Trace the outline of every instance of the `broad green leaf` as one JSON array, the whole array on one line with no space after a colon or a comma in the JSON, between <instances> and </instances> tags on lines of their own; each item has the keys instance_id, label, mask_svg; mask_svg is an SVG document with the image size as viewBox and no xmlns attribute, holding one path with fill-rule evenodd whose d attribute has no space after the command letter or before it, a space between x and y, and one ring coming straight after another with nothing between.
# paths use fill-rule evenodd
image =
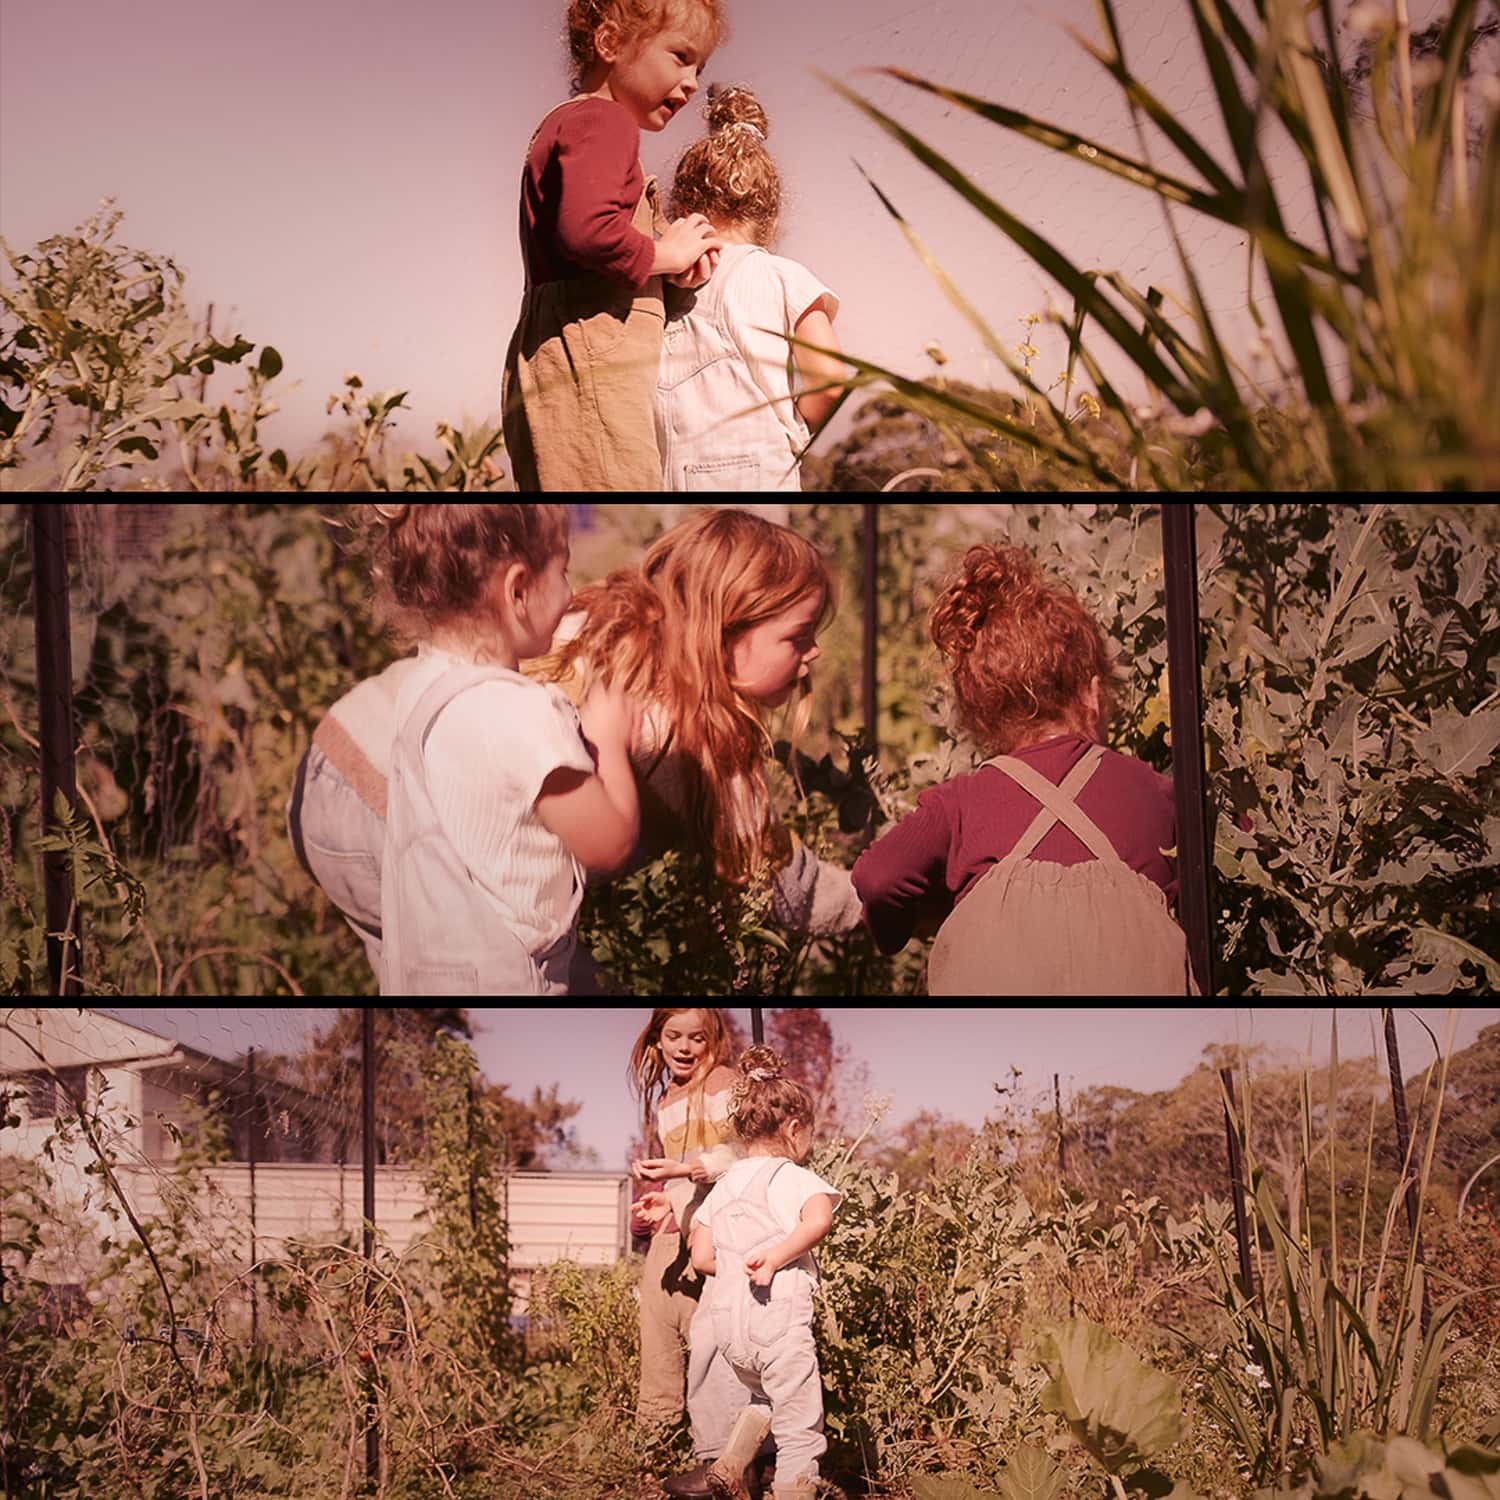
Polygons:
<instances>
[{"instance_id":1,"label":"broad green leaf","mask_svg":"<svg viewBox=\"0 0 1500 1500\"><path fill-rule=\"evenodd\" d=\"M1432 927L1419 924L1412 928L1412 953L1415 960L1424 963L1473 963L1486 973L1492 985L1500 984L1500 963L1478 948L1453 935L1444 933Z\"/></svg>"},{"instance_id":2,"label":"broad green leaf","mask_svg":"<svg viewBox=\"0 0 1500 1500\"><path fill-rule=\"evenodd\" d=\"M1183 1430L1180 1391L1175 1381L1144 1362L1105 1329L1081 1317L1051 1327L1041 1335L1034 1357L1047 1368L1050 1378L1039 1397L1042 1408L1062 1415L1076 1438L1108 1472L1115 1474L1137 1467L1178 1440Z\"/></svg>"},{"instance_id":3,"label":"broad green leaf","mask_svg":"<svg viewBox=\"0 0 1500 1500\"><path fill-rule=\"evenodd\" d=\"M924 1474L913 1479L911 1485L914 1500L1001 1500L994 1491L982 1490L964 1477L952 1475L929 1476Z\"/></svg>"},{"instance_id":4,"label":"broad green leaf","mask_svg":"<svg viewBox=\"0 0 1500 1500\"><path fill-rule=\"evenodd\" d=\"M1447 777L1470 777L1476 775L1489 761L1500 744L1500 705L1474 714L1464 714L1450 708L1437 709L1431 716L1431 729L1412 735L1412 744L1419 755Z\"/></svg>"},{"instance_id":5,"label":"broad green leaf","mask_svg":"<svg viewBox=\"0 0 1500 1500\"><path fill-rule=\"evenodd\" d=\"M1066 1482L1066 1472L1042 1449L1032 1444L1021 1444L1011 1455L998 1481L1000 1500L1058 1500Z\"/></svg>"}]
</instances>

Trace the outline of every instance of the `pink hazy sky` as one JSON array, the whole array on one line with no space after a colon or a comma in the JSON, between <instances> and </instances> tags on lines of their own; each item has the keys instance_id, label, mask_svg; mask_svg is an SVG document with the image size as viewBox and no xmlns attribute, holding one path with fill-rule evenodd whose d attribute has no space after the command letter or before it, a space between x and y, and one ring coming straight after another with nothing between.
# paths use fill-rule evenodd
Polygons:
<instances>
[{"instance_id":1,"label":"pink hazy sky","mask_svg":"<svg viewBox=\"0 0 1500 1500\"><path fill-rule=\"evenodd\" d=\"M77 226L109 194L125 212L122 241L171 256L187 271L190 301L216 304L216 328L276 346L286 363L268 442L299 450L325 430L324 402L352 368L371 390L408 389L411 412L398 418L395 447L430 446L433 423L495 420L500 369L522 286L516 227L519 167L531 129L568 90L561 1L261 0L255 7L188 0L0 0L0 232L15 251ZM705 81L745 81L761 94L790 196L779 251L806 263L843 297L837 328L848 350L916 376L933 372L923 348L935 337L951 358L946 374L1008 385L1008 377L945 299L861 176L855 161L886 191L1008 346L1023 340L1022 317L1048 304L1048 281L1007 239L814 76L816 69L854 85L930 141L1081 265L1120 269L1137 285L1181 285L1166 223L1151 196L863 69L889 63L1135 150L1116 87L1064 30L1098 36L1091 0L927 0L729 0L731 38L707 66ZM1131 65L1216 149L1223 143L1184 0L1120 0ZM1244 299L1243 239L1236 230L1184 218L1213 309L1229 315ZM669 180L674 159L704 128L695 108L643 143L645 167ZM1038 328L1036 372L1046 383L1063 367L1061 335ZM1304 174L1288 172L1283 206L1294 225L1310 212Z\"/></svg>"},{"instance_id":2,"label":"pink hazy sky","mask_svg":"<svg viewBox=\"0 0 1500 1500\"><path fill-rule=\"evenodd\" d=\"M889 1127L926 1110L979 1127L997 1105L994 1084L1010 1084L1012 1065L1022 1071L1018 1086L1026 1098L1050 1093L1055 1072L1065 1101L1089 1087L1108 1083L1147 1093L1171 1087L1195 1067L1209 1044L1266 1045L1281 1061L1326 1063L1335 1015L1341 1057L1367 1056L1383 1047L1380 1009L1369 1007L1213 1006L1088 1008L1005 1006L942 1007L888 1003L880 1006L832 1005L821 1008L853 1064L866 1066L870 1090L890 1097ZM594 1007L471 1006L475 1052L484 1075L522 1097L557 1083L561 1096L583 1105L576 1122L578 1144L604 1170L621 1170L640 1116L625 1081L630 1048L651 1011L642 1005ZM230 1008L113 1008L114 1015L228 1059L252 1045L274 1052L295 1052L338 1015L333 1009L270 1006ZM1437 1056L1428 1029L1442 1045L1451 1018L1455 1049L1471 1046L1480 1031L1500 1020L1495 1006L1397 1008L1396 1017L1403 1074L1410 1082ZM734 1012L749 1032L749 1010Z\"/></svg>"}]
</instances>

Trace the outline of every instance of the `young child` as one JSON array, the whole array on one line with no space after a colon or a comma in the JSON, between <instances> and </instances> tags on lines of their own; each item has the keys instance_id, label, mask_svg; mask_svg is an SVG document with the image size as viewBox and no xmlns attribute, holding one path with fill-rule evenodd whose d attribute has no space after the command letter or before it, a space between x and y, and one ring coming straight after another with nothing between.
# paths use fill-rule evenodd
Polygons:
<instances>
[{"instance_id":1,"label":"young child","mask_svg":"<svg viewBox=\"0 0 1500 1500\"><path fill-rule=\"evenodd\" d=\"M658 490L661 472L651 408L663 323L661 276L669 273L694 286L707 278L720 243L701 214L668 225L658 209L655 180L645 178L639 160L640 131L661 131L696 91L699 70L725 33L719 0L570 0L567 21L576 95L544 116L529 144L521 186L520 235L526 282L520 316L508 350L502 384L503 428L517 490Z\"/></svg>"},{"instance_id":2,"label":"young child","mask_svg":"<svg viewBox=\"0 0 1500 1500\"><path fill-rule=\"evenodd\" d=\"M973 773L921 794L917 809L861 856L853 876L878 947L891 954L942 922L929 964L930 995L1182 995L1190 992L1185 937L1168 911L1178 886L1170 852L1176 844L1173 783L1137 760L1105 748L1103 741L1114 703L1113 670L1104 633L1069 587L1047 584L1035 559L1021 547L973 546L932 612L929 630L951 676L960 726L995 758Z\"/></svg>"},{"instance_id":3,"label":"young child","mask_svg":"<svg viewBox=\"0 0 1500 1500\"><path fill-rule=\"evenodd\" d=\"M818 859L783 827L772 808L766 776L767 713L797 700L790 735L795 742L809 717L810 669L819 656L817 636L835 609L833 576L818 550L795 532L749 512L729 507L700 511L656 539L637 568L621 570L579 592L557 649L538 669L548 680L570 681L576 697L603 679L641 698L643 709L637 764L641 767L643 840L633 862L644 863L672 847L708 852L721 879L744 888L761 872L772 880L772 919L785 930L825 935L851 931L861 923L861 906L845 869Z\"/></svg>"},{"instance_id":4,"label":"young child","mask_svg":"<svg viewBox=\"0 0 1500 1500\"><path fill-rule=\"evenodd\" d=\"M846 369L833 357L788 343L783 333L834 351L839 347L832 325L840 303L834 293L800 263L772 253L782 208L782 181L766 148L767 114L747 87L709 89L708 136L688 148L676 168L671 200L673 214L706 216L725 245L717 270L702 290L670 293L656 398L656 424L666 490L801 490L799 455L809 441L809 426L817 426L836 404ZM805 389L793 398L796 375Z\"/></svg>"},{"instance_id":5,"label":"young child","mask_svg":"<svg viewBox=\"0 0 1500 1500\"><path fill-rule=\"evenodd\" d=\"M369 508L380 527L375 539L377 589L393 627L420 647L397 695L382 858L382 995L565 995L586 868L612 872L625 861L639 834L639 804L627 753L638 715L623 693L602 687L580 714L562 693L521 676L519 663L546 651L571 597L566 508L540 505L382 505ZM582 737L585 729L598 751L598 770Z\"/></svg>"},{"instance_id":6,"label":"young child","mask_svg":"<svg viewBox=\"0 0 1500 1500\"><path fill-rule=\"evenodd\" d=\"M632 1162L631 1173L636 1182L662 1184L662 1190L644 1195L635 1205L637 1222L652 1238L642 1275L640 1300L641 1374L638 1419L643 1426L657 1429L674 1425L683 1413L685 1362L687 1400L692 1405L707 1382L720 1388L711 1406L733 1419L749 1399L732 1371L715 1353L711 1340L691 1340L692 1323L700 1311L703 1283L689 1264L687 1239L697 1210L715 1182L741 1155L729 1115L730 1094L738 1077L730 1063L730 1040L722 1013L714 1008L656 1008L632 1050L629 1075L632 1088L642 1103L645 1138L656 1141L662 1155ZM694 1432L698 1455L711 1461L721 1453L727 1434L716 1431Z\"/></svg>"},{"instance_id":7,"label":"young child","mask_svg":"<svg viewBox=\"0 0 1500 1500\"><path fill-rule=\"evenodd\" d=\"M800 696L792 731L795 738L806 718L809 671L817 657L816 634L833 610L832 575L815 548L791 531L743 511L703 511L664 534L648 550L640 568L622 571L580 593L549 658L535 665L534 675L568 683L580 703L599 679L632 685L649 701L631 757L642 803L642 837L627 866L634 869L676 846L712 852L724 877L742 883L761 860L773 867L773 918L784 930L824 935L851 931L862 922L862 909L846 869L820 861L776 824L766 790L760 714ZM326 715L300 768L288 812L288 830L305 866L358 932L377 971L381 948L380 898L387 796L397 697L418 659L408 657L346 694ZM608 992L586 952L578 952L571 984L574 994Z\"/></svg>"},{"instance_id":8,"label":"young child","mask_svg":"<svg viewBox=\"0 0 1500 1500\"><path fill-rule=\"evenodd\" d=\"M696 1471L664 1482L673 1496L743 1495L743 1470L769 1428L775 1447L775 1500L814 1500L821 1457L826 1450L821 1382L813 1330L813 1296L820 1280L812 1249L828 1235L841 1193L801 1165L811 1151L815 1107L806 1088L787 1077L783 1060L769 1048L755 1046L742 1055L730 1111L747 1156L728 1169L698 1210L691 1236L692 1265L713 1279L705 1290L705 1316L694 1324L695 1334L705 1333L748 1390L752 1407L738 1418L721 1459L703 1475ZM702 1409L714 1399L715 1390L705 1387L697 1400ZM704 1410L700 1419L709 1426L717 1415Z\"/></svg>"}]
</instances>

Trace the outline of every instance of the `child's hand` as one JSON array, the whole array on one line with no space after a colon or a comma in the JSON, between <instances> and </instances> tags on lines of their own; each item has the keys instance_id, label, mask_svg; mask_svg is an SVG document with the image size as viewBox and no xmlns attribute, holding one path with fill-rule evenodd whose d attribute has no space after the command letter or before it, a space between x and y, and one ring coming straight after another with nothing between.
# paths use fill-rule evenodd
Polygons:
<instances>
[{"instance_id":1,"label":"child's hand","mask_svg":"<svg viewBox=\"0 0 1500 1500\"><path fill-rule=\"evenodd\" d=\"M722 250L723 242L717 236L710 221L703 214L694 214L672 222L663 236L656 244L652 270L654 274L684 273L694 269L705 252Z\"/></svg>"},{"instance_id":2,"label":"child's hand","mask_svg":"<svg viewBox=\"0 0 1500 1500\"><path fill-rule=\"evenodd\" d=\"M768 1252L762 1251L746 1257L745 1266L752 1285L763 1288L770 1288L777 1268L772 1262Z\"/></svg>"},{"instance_id":3,"label":"child's hand","mask_svg":"<svg viewBox=\"0 0 1500 1500\"><path fill-rule=\"evenodd\" d=\"M600 749L622 748L628 753L634 746L640 731L642 710L639 700L617 687L600 682L595 685L579 712L580 720L585 736Z\"/></svg>"},{"instance_id":4,"label":"child's hand","mask_svg":"<svg viewBox=\"0 0 1500 1500\"><path fill-rule=\"evenodd\" d=\"M664 1192L646 1193L632 1205L632 1216L638 1232L648 1232L665 1224L672 1216L673 1212L670 1200Z\"/></svg>"},{"instance_id":5,"label":"child's hand","mask_svg":"<svg viewBox=\"0 0 1500 1500\"><path fill-rule=\"evenodd\" d=\"M710 278L716 268L722 253L720 249L711 249L706 251L690 269L672 275L667 278L672 284L687 290L695 290L703 286Z\"/></svg>"},{"instance_id":6,"label":"child's hand","mask_svg":"<svg viewBox=\"0 0 1500 1500\"><path fill-rule=\"evenodd\" d=\"M683 1175L683 1164L673 1159L640 1159L632 1164L631 1175L638 1181L661 1181L673 1179Z\"/></svg>"}]
</instances>

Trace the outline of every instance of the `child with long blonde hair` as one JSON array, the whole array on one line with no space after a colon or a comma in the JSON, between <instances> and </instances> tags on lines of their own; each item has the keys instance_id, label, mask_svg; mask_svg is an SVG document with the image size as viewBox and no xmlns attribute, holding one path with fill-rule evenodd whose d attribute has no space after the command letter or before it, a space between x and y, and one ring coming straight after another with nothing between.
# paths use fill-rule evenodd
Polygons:
<instances>
[{"instance_id":1,"label":"child with long blonde hair","mask_svg":"<svg viewBox=\"0 0 1500 1500\"><path fill-rule=\"evenodd\" d=\"M860 856L853 877L880 951L896 953L916 934L940 925L929 966L930 995L1179 995L1191 993L1185 937L1168 909L1177 892L1173 783L1140 761L1105 747L1114 702L1116 673L1105 634L1070 587L1046 579L1032 554L1019 547L984 545L971 548L932 611L929 631L948 669L961 728L994 757L976 771L921 794L917 809Z\"/></svg>"},{"instance_id":2,"label":"child with long blonde hair","mask_svg":"<svg viewBox=\"0 0 1500 1500\"><path fill-rule=\"evenodd\" d=\"M698 73L725 33L720 0L569 0L566 23L576 93L543 117L528 146L521 187L520 234L526 282L518 323L508 349L502 383L503 428L517 489L523 491L660 489L660 466L652 415L652 398L662 333L662 276L696 286L709 276L720 243L702 214L668 223L658 207L655 180L645 177L639 158L641 130L661 131L697 90Z\"/></svg>"},{"instance_id":3,"label":"child with long blonde hair","mask_svg":"<svg viewBox=\"0 0 1500 1500\"><path fill-rule=\"evenodd\" d=\"M801 490L800 459L811 432L835 406L846 369L829 353L840 348L833 327L840 299L805 266L773 251L783 211L783 182L765 142L770 128L766 112L750 89L736 85L708 89L707 136L687 148L676 168L671 203L673 214L706 216L725 245L708 285L667 295L667 318L656 397L656 420L666 490ZM819 349L788 343L789 334Z\"/></svg>"},{"instance_id":4,"label":"child with long blonde hair","mask_svg":"<svg viewBox=\"0 0 1500 1500\"><path fill-rule=\"evenodd\" d=\"M640 1288L641 1367L638 1421L656 1431L676 1423L684 1410L684 1373L688 1407L694 1406L705 1384L718 1385L714 1408L726 1410L728 1423L748 1401L724 1361L714 1359L711 1341L693 1340L691 1330L701 1304L703 1281L690 1265L687 1244L695 1213L715 1182L740 1157L728 1106L737 1075L730 1066L731 1040L722 1012L714 1008L655 1008L631 1051L629 1082L643 1109L643 1135L659 1154L631 1162L631 1174L637 1183L662 1185L635 1202L636 1224L652 1236ZM698 1455L711 1461L721 1453L724 1440L719 1430L694 1430Z\"/></svg>"},{"instance_id":5,"label":"child with long blonde hair","mask_svg":"<svg viewBox=\"0 0 1500 1500\"><path fill-rule=\"evenodd\" d=\"M721 880L744 889L761 876L772 880L773 918L785 929L821 934L850 931L860 923L859 905L846 870L815 858L778 820L771 803L766 772L767 714L794 702L792 739L809 718L810 669L819 656L818 635L836 608L833 574L817 549L794 531L746 511L726 507L699 511L652 542L638 568L622 570L579 592L560 647L536 668L544 680L572 680L579 695L603 680L639 698L644 708L634 758L642 786L643 842L633 862L639 864L673 846L705 852Z\"/></svg>"}]
</instances>

